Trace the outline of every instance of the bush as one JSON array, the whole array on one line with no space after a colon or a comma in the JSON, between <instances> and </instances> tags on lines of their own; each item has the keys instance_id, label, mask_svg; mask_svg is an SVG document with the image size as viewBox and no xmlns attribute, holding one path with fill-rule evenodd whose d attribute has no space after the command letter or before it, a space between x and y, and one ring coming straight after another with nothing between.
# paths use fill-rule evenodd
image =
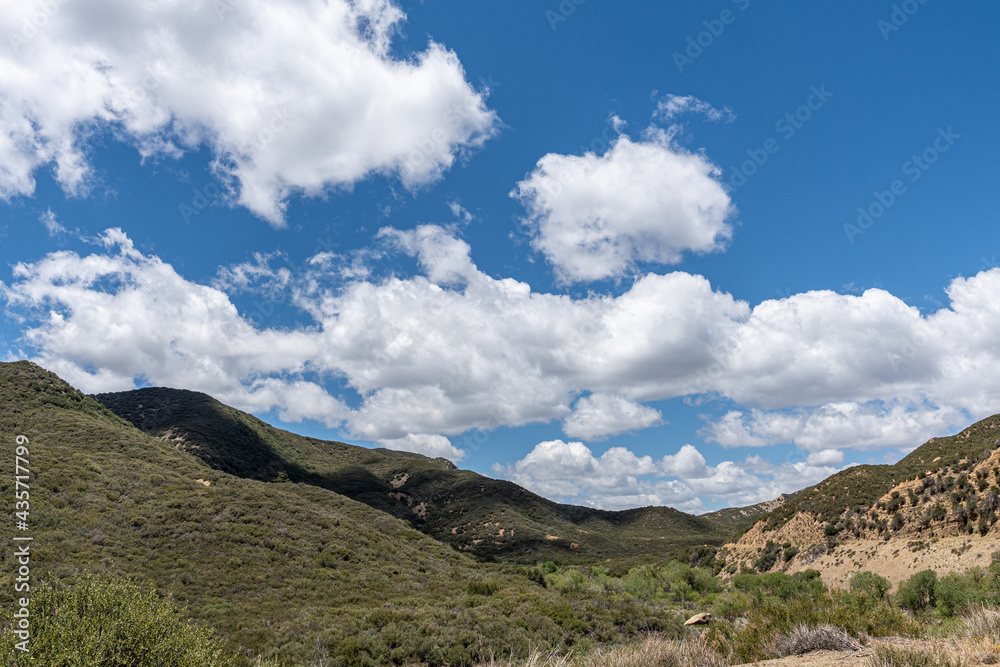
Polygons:
<instances>
[{"instance_id":1,"label":"bush","mask_svg":"<svg viewBox=\"0 0 1000 667\"><path fill-rule=\"evenodd\" d=\"M793 599L805 599L814 600L819 598L826 589L816 570L809 570L791 575L782 573L768 573L759 575L747 574L739 574L734 577L731 584L733 590L745 592L752 597L759 599L771 597L786 601Z\"/></svg>"},{"instance_id":2,"label":"bush","mask_svg":"<svg viewBox=\"0 0 1000 667\"><path fill-rule=\"evenodd\" d=\"M211 631L184 621L170 600L160 598L156 592L118 579L86 573L71 585L52 587L43 584L32 593L32 605L30 654L32 663L58 667L88 664L110 667L172 667L227 666L237 664L234 656L227 656L213 640ZM15 634L3 633L0 648L6 656L17 655L14 645L18 640Z\"/></svg>"},{"instance_id":3,"label":"bush","mask_svg":"<svg viewBox=\"0 0 1000 667\"><path fill-rule=\"evenodd\" d=\"M488 582L472 581L467 584L466 590L468 594L473 595L489 596L499 591L501 587L498 583L492 582Z\"/></svg>"},{"instance_id":4,"label":"bush","mask_svg":"<svg viewBox=\"0 0 1000 667\"><path fill-rule=\"evenodd\" d=\"M933 606L936 601L935 591L937 583L937 576L935 570L925 570L915 574L905 581L900 583L897 593L897 604L916 613L929 606Z\"/></svg>"},{"instance_id":5,"label":"bush","mask_svg":"<svg viewBox=\"0 0 1000 667\"><path fill-rule=\"evenodd\" d=\"M791 632L779 637L774 643L770 650L775 659L793 655L799 655L819 650L856 651L862 648L862 644L841 629L828 624L822 624L817 626L811 627L800 625Z\"/></svg>"},{"instance_id":6,"label":"bush","mask_svg":"<svg viewBox=\"0 0 1000 667\"><path fill-rule=\"evenodd\" d=\"M651 600L656 594L662 590L661 584L657 579L653 570L648 567L641 567L630 570L627 576L623 578L623 584L626 592L634 597L645 600Z\"/></svg>"},{"instance_id":7,"label":"bush","mask_svg":"<svg viewBox=\"0 0 1000 667\"><path fill-rule=\"evenodd\" d=\"M855 574L851 577L849 586L852 593L864 593L869 595L878 600L884 599L886 595L891 588L890 582L884 577L872 572L863 571Z\"/></svg>"},{"instance_id":8,"label":"bush","mask_svg":"<svg viewBox=\"0 0 1000 667\"><path fill-rule=\"evenodd\" d=\"M782 547L772 542L768 542L758 558L754 561L753 566L760 572L767 572L773 567L777 560L779 555L782 551Z\"/></svg>"}]
</instances>

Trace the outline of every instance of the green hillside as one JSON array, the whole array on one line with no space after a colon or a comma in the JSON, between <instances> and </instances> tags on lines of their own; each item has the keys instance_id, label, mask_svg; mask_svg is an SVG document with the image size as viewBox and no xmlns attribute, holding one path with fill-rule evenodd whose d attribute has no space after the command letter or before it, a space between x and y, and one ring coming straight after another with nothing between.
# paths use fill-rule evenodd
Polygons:
<instances>
[{"instance_id":1,"label":"green hillside","mask_svg":"<svg viewBox=\"0 0 1000 667\"><path fill-rule=\"evenodd\" d=\"M762 517L780 506L789 496L783 495L776 499L749 506L722 509L700 515L701 518L711 521L732 533L741 533L750 527Z\"/></svg>"},{"instance_id":2,"label":"green hillside","mask_svg":"<svg viewBox=\"0 0 1000 667\"><path fill-rule=\"evenodd\" d=\"M594 598L546 589L537 569L484 564L413 529L392 516L315 484L262 481L216 469L172 442L150 437L48 372L26 362L0 364L0 437L4 475L0 476L0 493L12 498L16 435L30 439L31 503L28 535L33 536L32 581L72 581L87 571L153 585L161 594L173 596L191 618L214 629L228 650L247 656L276 656L289 665L325 657L337 666L414 663L464 665L496 651L524 656L528 649L612 641L643 631L677 628L677 617L616 593ZM0 551L0 606L11 610L16 562L10 549ZM380 453L380 463L390 469L392 461L419 463L408 469L429 476L451 473L441 462ZM285 466L289 475L347 475L309 462L310 450L299 440L299 467ZM339 455L352 462L363 453L345 447ZM254 433L274 433L255 422Z\"/></svg>"},{"instance_id":3,"label":"green hillside","mask_svg":"<svg viewBox=\"0 0 1000 667\"><path fill-rule=\"evenodd\" d=\"M614 560L621 564L661 558L668 552L682 547L722 544L732 531L730 521L716 522L663 507L614 512L559 504L540 497L512 483L457 469L449 461L382 449L375 450L301 436L272 427L258 419L197 392L154 388L95 396L107 408L147 432L195 455L217 470L252 479L270 481L283 472L292 480L334 491L405 520L417 530L477 556L533 564L543 559L569 563Z\"/></svg>"}]
</instances>

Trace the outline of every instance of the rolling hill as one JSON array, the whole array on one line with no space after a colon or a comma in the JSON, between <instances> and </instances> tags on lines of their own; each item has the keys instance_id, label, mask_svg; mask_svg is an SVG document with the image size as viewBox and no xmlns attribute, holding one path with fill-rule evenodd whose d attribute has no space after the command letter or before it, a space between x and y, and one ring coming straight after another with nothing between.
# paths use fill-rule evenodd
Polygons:
<instances>
[{"instance_id":1,"label":"rolling hill","mask_svg":"<svg viewBox=\"0 0 1000 667\"><path fill-rule=\"evenodd\" d=\"M153 438L45 370L27 362L0 363L0 459L7 474L0 477L0 493L13 495L15 439L20 434L28 439L31 497L28 535L33 537L31 583L75 580L87 571L136 580L174 598L195 621L211 626L229 649L245 657L274 656L291 665L321 658L339 666L412 663L467 665L495 650L522 656L531 648L572 645L577 641L608 642L644 631L679 627L678 618L617 595L598 600L563 594L546 587L538 569L484 563L416 530L392 515L317 484L264 481L214 468L175 441ZM0 606L11 608L17 562L10 550L0 551ZM376 453L389 471L392 461L421 463L411 471L428 475L453 472L443 462ZM326 471L304 459L288 474L323 475ZM344 448L343 456L352 461L365 453ZM253 432L272 433L257 423Z\"/></svg>"},{"instance_id":2,"label":"rolling hill","mask_svg":"<svg viewBox=\"0 0 1000 667\"><path fill-rule=\"evenodd\" d=\"M300 436L272 426L201 393L174 389L150 388L93 397L109 410L149 434L194 455L217 470L248 479L272 481L283 472L290 480L333 491L404 520L422 533L479 557L533 564L541 560L575 563L612 560L618 565L663 558L666 553L679 548L722 544L735 528L747 525L728 517L716 520L688 515L664 506L614 512L554 503L511 483L455 468L448 460L382 449L372 449Z\"/></svg>"}]
</instances>

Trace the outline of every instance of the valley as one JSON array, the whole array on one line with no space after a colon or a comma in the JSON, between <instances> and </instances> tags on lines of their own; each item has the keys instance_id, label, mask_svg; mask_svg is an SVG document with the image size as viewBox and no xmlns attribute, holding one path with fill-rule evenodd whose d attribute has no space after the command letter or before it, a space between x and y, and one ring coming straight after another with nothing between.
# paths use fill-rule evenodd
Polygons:
<instances>
[{"instance_id":1,"label":"valley","mask_svg":"<svg viewBox=\"0 0 1000 667\"><path fill-rule=\"evenodd\" d=\"M613 512L557 504L510 483L458 469L447 460L304 437L281 430L197 392L154 388L88 397L33 363L0 364L0 428L6 441L24 433L32 442L34 570L43 596L78 595L81 585L123 596L154 595L179 622L192 624L217 657L183 664L258 665L510 665L531 664L587 665L629 654L620 665L639 665L649 651L684 664L727 665L838 645L827 625L851 638L866 661L880 649L866 638L901 636L929 642L933 618L944 622L952 642L976 640L964 615L978 613L1000 642L1000 625L982 605L1000 603L1000 541L996 538L1000 419L990 417L951 437L933 439L894 465L851 467L814 486L759 505L692 516L664 507ZM17 562L6 553L0 555L0 603L10 609ZM935 577L929 598L910 604L906 591L926 583L930 569ZM701 629L683 625L686 617L710 610L715 622ZM0 491L13 494L12 478L0 479ZM13 468L13 448L4 449L3 464ZM858 572L877 573L874 586Z\"/></svg>"}]
</instances>

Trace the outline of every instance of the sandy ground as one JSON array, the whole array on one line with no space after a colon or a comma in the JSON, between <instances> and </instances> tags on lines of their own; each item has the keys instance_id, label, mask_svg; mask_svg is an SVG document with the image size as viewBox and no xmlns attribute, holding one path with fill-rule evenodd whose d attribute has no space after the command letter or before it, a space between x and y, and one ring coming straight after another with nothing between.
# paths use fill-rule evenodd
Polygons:
<instances>
[{"instance_id":1,"label":"sandy ground","mask_svg":"<svg viewBox=\"0 0 1000 667\"><path fill-rule=\"evenodd\" d=\"M865 570L877 573L887 578L894 585L920 571L932 568L941 576L953 571L963 571L972 567L986 568L991 564L994 553L1000 553L1000 536L992 533L984 537L968 535L937 537L931 535L905 536L889 541L873 539L847 539L832 550L818 557L811 556L816 545L807 541L791 542L802 545L799 554L789 563L778 562L773 570L793 573L811 569L819 570L825 584L830 587L847 588L851 573ZM753 562L759 553L757 546L741 545L724 546L730 564Z\"/></svg>"},{"instance_id":2,"label":"sandy ground","mask_svg":"<svg viewBox=\"0 0 1000 667\"><path fill-rule=\"evenodd\" d=\"M985 538L962 536L958 537L944 537L933 542L928 538L901 539L888 542L877 540L854 540L840 545L833 551L813 561L795 559L788 571L793 572L812 568L820 571L824 582L830 587L847 588L850 573L865 570L875 572L887 578L894 585L922 570L934 569L940 577L952 571L962 571L973 566L988 567L992 561L992 554L1000 549L1000 540L991 536Z\"/></svg>"},{"instance_id":3,"label":"sandy ground","mask_svg":"<svg viewBox=\"0 0 1000 667\"><path fill-rule=\"evenodd\" d=\"M757 665L773 665L777 667L820 667L843 666L852 667L856 665L860 666L864 664L870 652L864 651L856 653L831 651L816 651L804 655L788 657L756 663L747 663Z\"/></svg>"},{"instance_id":4,"label":"sandy ground","mask_svg":"<svg viewBox=\"0 0 1000 667\"><path fill-rule=\"evenodd\" d=\"M869 645L858 652L816 651L802 655L747 664L783 667L864 667L877 644L882 643L900 647L916 648L925 652L944 651L953 658L959 659L966 665L982 664L976 657L972 648L949 640L917 640L902 638L871 639Z\"/></svg>"}]
</instances>

